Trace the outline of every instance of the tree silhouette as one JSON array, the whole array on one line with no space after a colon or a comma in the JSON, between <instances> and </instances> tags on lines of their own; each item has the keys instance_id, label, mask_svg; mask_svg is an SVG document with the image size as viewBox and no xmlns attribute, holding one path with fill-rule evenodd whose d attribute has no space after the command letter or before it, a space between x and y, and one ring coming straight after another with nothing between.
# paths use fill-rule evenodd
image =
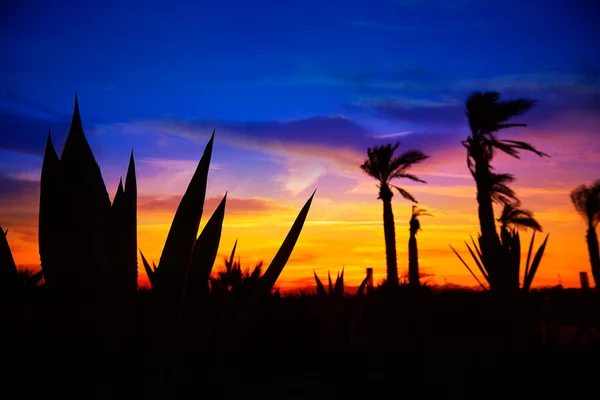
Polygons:
<instances>
[{"instance_id":1,"label":"tree silhouette","mask_svg":"<svg viewBox=\"0 0 600 400\"><path fill-rule=\"evenodd\" d=\"M420 278L418 260L418 250L416 238L416 234L421 230L419 216L432 216L426 210L418 208L416 205L413 205L411 218L409 222L410 226L410 233L408 249L409 249L409 265L408 272L409 284L416 287L420 286Z\"/></svg>"},{"instance_id":2,"label":"tree silhouette","mask_svg":"<svg viewBox=\"0 0 600 400\"><path fill-rule=\"evenodd\" d=\"M596 232L596 228L600 221L600 179L592 183L589 187L585 185L580 185L571 192L570 197L577 211L584 219L588 228L586 238L593 278L597 289L600 284L600 253L598 239Z\"/></svg>"},{"instance_id":3,"label":"tree silhouette","mask_svg":"<svg viewBox=\"0 0 600 400\"><path fill-rule=\"evenodd\" d=\"M511 229L525 229L530 228L535 231L542 232L542 227L534 217L531 211L519 208L519 203L513 204L505 204L501 214L497 221L501 224L500 228L502 243L506 242Z\"/></svg>"},{"instance_id":4,"label":"tree silhouette","mask_svg":"<svg viewBox=\"0 0 600 400\"><path fill-rule=\"evenodd\" d=\"M494 174L491 163L497 151L501 151L515 158L520 158L520 151L529 151L541 156L548 156L526 142L496 138L498 132L504 129L527 126L522 123L507 123L511 118L524 114L533 107L534 101L527 99L521 99L505 101L500 101L500 94L496 92L473 92L466 101L465 110L469 123L471 134L462 144L467 150L467 165L476 183L477 191L478 212L481 234L481 249L485 263L489 266L492 275L499 273L502 264L501 245L499 236L496 229L493 206L493 202L506 204L515 199L514 192L506 185L515 179L511 174ZM493 279L501 288L512 286L501 279Z\"/></svg>"},{"instance_id":5,"label":"tree silhouette","mask_svg":"<svg viewBox=\"0 0 600 400\"><path fill-rule=\"evenodd\" d=\"M394 153L398 148L400 143L393 144L388 144L367 149L368 158L360 167L365 173L378 181L379 194L378 198L383 201L383 209L384 231L386 251L387 284L393 287L399 286L399 281L397 268L395 230L394 218L391 203L393 195L391 188L396 189L402 197L416 204L416 199L404 189L391 183L392 179L405 178L416 182L427 183L409 172L410 167L430 158L419 150L409 150L395 157Z\"/></svg>"}]
</instances>

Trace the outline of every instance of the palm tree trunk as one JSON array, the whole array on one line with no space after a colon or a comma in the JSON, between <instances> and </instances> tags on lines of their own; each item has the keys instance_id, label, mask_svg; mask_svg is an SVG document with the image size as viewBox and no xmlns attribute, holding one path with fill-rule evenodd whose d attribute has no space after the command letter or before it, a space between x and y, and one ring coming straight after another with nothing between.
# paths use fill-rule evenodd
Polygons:
<instances>
[{"instance_id":1,"label":"palm tree trunk","mask_svg":"<svg viewBox=\"0 0 600 400\"><path fill-rule=\"evenodd\" d=\"M385 238L386 256L387 278L387 284L392 287L398 287L399 283L397 265L396 251L395 228L394 217L391 202L391 196L382 196L383 206L384 234Z\"/></svg>"},{"instance_id":2,"label":"palm tree trunk","mask_svg":"<svg viewBox=\"0 0 600 400\"><path fill-rule=\"evenodd\" d=\"M600 252L597 234L592 224L590 223L587 234L586 236L589 254L593 278L594 278L596 290L600 290Z\"/></svg>"},{"instance_id":3,"label":"palm tree trunk","mask_svg":"<svg viewBox=\"0 0 600 400\"><path fill-rule=\"evenodd\" d=\"M482 159L475 158L476 169L475 176L477 191L478 213L481 233L481 239L480 244L483 257L483 261L488 271L490 289L494 291L503 290L508 282L502 274L501 257L501 246L499 237L496 228L491 195L491 185L490 168L489 163Z\"/></svg>"},{"instance_id":4,"label":"palm tree trunk","mask_svg":"<svg viewBox=\"0 0 600 400\"><path fill-rule=\"evenodd\" d=\"M418 250L417 246L416 235L411 232L408 245L409 253L409 269L408 267L409 284L414 287L420 286L419 276L418 255Z\"/></svg>"}]
</instances>

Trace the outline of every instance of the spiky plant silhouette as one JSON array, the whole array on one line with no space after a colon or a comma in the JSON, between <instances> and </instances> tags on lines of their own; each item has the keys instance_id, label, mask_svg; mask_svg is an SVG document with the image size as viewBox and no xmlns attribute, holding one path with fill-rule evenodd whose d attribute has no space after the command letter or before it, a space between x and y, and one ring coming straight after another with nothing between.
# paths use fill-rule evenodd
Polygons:
<instances>
[{"instance_id":1,"label":"spiky plant silhouette","mask_svg":"<svg viewBox=\"0 0 600 400\"><path fill-rule=\"evenodd\" d=\"M234 260L237 244L236 240L230 256L224 258L224 269L218 270L215 276L210 276L210 288L213 293L228 294L246 296L253 292L258 286L263 266L263 260L259 261L252 269L249 268L243 269L239 257L237 262Z\"/></svg>"},{"instance_id":2,"label":"spiky plant silhouette","mask_svg":"<svg viewBox=\"0 0 600 400\"><path fill-rule=\"evenodd\" d=\"M14 286L19 279L18 275L18 271L7 238L8 230L5 231L0 225L0 290L3 291Z\"/></svg>"},{"instance_id":3,"label":"spiky plant silhouette","mask_svg":"<svg viewBox=\"0 0 600 400\"><path fill-rule=\"evenodd\" d=\"M57 156L49 131L41 172L38 237L41 264L46 284L55 296L63 299L59 308L75 307L67 318L90 319L94 315L97 330L119 334L131 333L137 285L137 253L136 212L137 194L133 151L130 157L125 186L120 182L114 199L111 203L100 169L85 136L76 95L71 124L61 157Z\"/></svg>"},{"instance_id":4,"label":"spiky plant silhouette","mask_svg":"<svg viewBox=\"0 0 600 400\"><path fill-rule=\"evenodd\" d=\"M367 152L368 158L360 167L366 174L378 181L379 194L378 199L382 199L383 205L384 235L385 236L386 258L387 282L390 287L399 287L396 251L395 224L391 202L393 195L392 188L396 189L402 197L412 202L417 203L416 199L406 190L391 183L394 179L408 179L416 182L427 183L409 172L411 167L430 158L419 150L409 150L398 155L394 155L400 144L399 142L394 145L390 144L368 148Z\"/></svg>"},{"instance_id":5,"label":"spiky plant silhouette","mask_svg":"<svg viewBox=\"0 0 600 400\"><path fill-rule=\"evenodd\" d=\"M513 274L505 269L501 242L496 227L493 206L493 202L504 203L514 197L514 192L510 191L507 185L515 178L508 174L495 174L491 163L495 155L499 150L515 158L520 158L520 151L528 151L542 157L547 155L526 142L506 139L500 139L496 136L502 130L515 127L523 127L527 124L509 122L513 117L522 115L531 109L534 102L528 99L521 99L501 101L499 92L475 92L468 97L465 106L465 112L468 119L471 135L462 144L467 150L467 165L476 183L477 191L478 212L481 235L480 244L483 261L491 277L490 283L492 291L509 292L514 288ZM500 193L500 197L493 195Z\"/></svg>"},{"instance_id":6,"label":"spiky plant silhouette","mask_svg":"<svg viewBox=\"0 0 600 400\"><path fill-rule=\"evenodd\" d=\"M366 307L365 292L370 276L368 274L362 281L354 297L351 305L347 305L349 299L345 299L344 272L344 267L340 273L338 273L334 283L328 270L328 291L325 287L314 270L313 273L316 284L316 307L312 306L312 311L320 321L321 325L324 329L323 336L327 341L332 341L336 344L340 345L344 341L352 340L354 333Z\"/></svg>"},{"instance_id":7,"label":"spiky plant silhouette","mask_svg":"<svg viewBox=\"0 0 600 400\"><path fill-rule=\"evenodd\" d=\"M416 287L420 287L420 279L418 257L418 251L416 235L421 229L419 218L421 216L433 216L426 211L428 210L422 209L413 204L412 209L411 218L409 222L410 227L409 230L410 234L408 246L409 254L409 260L408 273L409 285Z\"/></svg>"},{"instance_id":8,"label":"spiky plant silhouette","mask_svg":"<svg viewBox=\"0 0 600 400\"><path fill-rule=\"evenodd\" d=\"M158 265L151 267L141 251L142 262L158 301L158 312L155 326L159 334L170 334L182 329L197 329L202 317L200 309L204 306L209 287L209 279L218 251L224 218L227 193L197 238L204 203L215 132L213 131L186 191L179 204L169 231ZM246 304L246 315L252 314L258 299L269 294L288 260L298 239L315 193L313 193L300 212L282 245L260 280L257 288Z\"/></svg>"},{"instance_id":9,"label":"spiky plant silhouette","mask_svg":"<svg viewBox=\"0 0 600 400\"><path fill-rule=\"evenodd\" d=\"M600 179L594 182L589 186L581 185L574 189L570 195L571 201L577 211L583 218L587 226L586 240L589 254L591 268L596 288L600 286L600 253L597 233L596 228L600 222Z\"/></svg>"}]
</instances>

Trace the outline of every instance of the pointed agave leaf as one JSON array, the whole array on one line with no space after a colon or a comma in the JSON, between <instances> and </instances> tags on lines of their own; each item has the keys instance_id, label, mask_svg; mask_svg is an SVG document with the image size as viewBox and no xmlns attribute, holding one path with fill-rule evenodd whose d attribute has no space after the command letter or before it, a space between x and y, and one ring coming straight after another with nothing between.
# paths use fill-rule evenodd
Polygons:
<instances>
[{"instance_id":1,"label":"pointed agave leaf","mask_svg":"<svg viewBox=\"0 0 600 400\"><path fill-rule=\"evenodd\" d=\"M361 296L364 294L367 284L368 284L369 276L366 276L361 283L358 289L357 290L356 297Z\"/></svg>"},{"instance_id":2,"label":"pointed agave leaf","mask_svg":"<svg viewBox=\"0 0 600 400\"><path fill-rule=\"evenodd\" d=\"M150 267L146 259L140 249L140 253L145 270L152 288L155 288L155 284L154 280L155 276L155 267L154 265L154 270Z\"/></svg>"},{"instance_id":3,"label":"pointed agave leaf","mask_svg":"<svg viewBox=\"0 0 600 400\"><path fill-rule=\"evenodd\" d=\"M100 169L86 138L84 133L79 111L78 101L76 96L75 106L69 131L60 160L65 184L65 212L64 221L69 233L68 243L69 247L68 255L69 273L80 282L86 282L102 287L106 284L112 283L110 279L112 252L110 248L113 241L110 239L111 223L110 213L111 209L111 202ZM88 260L86 268L79 268L82 260ZM104 304L104 300L98 299L99 304ZM107 291L103 289L102 294L108 295Z\"/></svg>"},{"instance_id":4,"label":"pointed agave leaf","mask_svg":"<svg viewBox=\"0 0 600 400\"><path fill-rule=\"evenodd\" d=\"M482 260L480 261L473 251L471 249L469 245L465 242L465 243L477 266L480 271L486 280L489 282L489 276L486 271L485 269L485 265L483 265L483 261Z\"/></svg>"},{"instance_id":5,"label":"pointed agave leaf","mask_svg":"<svg viewBox=\"0 0 600 400\"><path fill-rule=\"evenodd\" d=\"M475 241L472 236L470 236L472 243L477 254L480 260L482 260L482 254Z\"/></svg>"},{"instance_id":6,"label":"pointed agave leaf","mask_svg":"<svg viewBox=\"0 0 600 400\"><path fill-rule=\"evenodd\" d=\"M214 131L205 149L186 191L181 200L171 225L159 263L158 274L163 275L169 281L163 283L175 292L167 295L177 296L182 293L185 283L185 279L198 231L203 210L209 169L212 152L214 137Z\"/></svg>"},{"instance_id":7,"label":"pointed agave leaf","mask_svg":"<svg viewBox=\"0 0 600 400\"><path fill-rule=\"evenodd\" d=\"M480 286L485 290L483 291L487 291L487 289L476 276L470 268L455 249L450 245L450 246L453 251L458 257L468 270L475 279Z\"/></svg>"},{"instance_id":8,"label":"pointed agave leaf","mask_svg":"<svg viewBox=\"0 0 600 400\"><path fill-rule=\"evenodd\" d=\"M528 254L525 267L524 276L525 276L524 281L524 287L525 285L525 280L528 275L529 275L530 263L533 246L534 242L535 234L536 233L534 229L533 233L528 252Z\"/></svg>"},{"instance_id":9,"label":"pointed agave leaf","mask_svg":"<svg viewBox=\"0 0 600 400\"><path fill-rule=\"evenodd\" d=\"M270 264L262 278L264 293L270 293L270 292L286 264L300 235L305 220L309 211L312 200L316 191L314 191L300 212L282 245Z\"/></svg>"},{"instance_id":10,"label":"pointed agave leaf","mask_svg":"<svg viewBox=\"0 0 600 400\"><path fill-rule=\"evenodd\" d=\"M318 296L327 296L327 294L326 290L324 286L318 277L315 271L313 270L314 277L316 282L316 291Z\"/></svg>"},{"instance_id":11,"label":"pointed agave leaf","mask_svg":"<svg viewBox=\"0 0 600 400\"><path fill-rule=\"evenodd\" d=\"M184 297L186 302L190 298L206 292L208 288L208 282L217 254L222 231L222 226L224 218L227 194L225 195L202 231L195 244L187 275Z\"/></svg>"},{"instance_id":12,"label":"pointed agave leaf","mask_svg":"<svg viewBox=\"0 0 600 400\"><path fill-rule=\"evenodd\" d=\"M137 247L137 181L136 177L134 156L132 151L130 157L125 183L123 203L123 226L125 231L124 240L124 255L126 262L127 284L131 294L135 295L137 288L138 270Z\"/></svg>"},{"instance_id":13,"label":"pointed agave leaf","mask_svg":"<svg viewBox=\"0 0 600 400\"><path fill-rule=\"evenodd\" d=\"M344 270L343 268L341 274L338 273L338 276L335 283L334 291L334 295L338 297L343 297L344 293Z\"/></svg>"},{"instance_id":14,"label":"pointed agave leaf","mask_svg":"<svg viewBox=\"0 0 600 400\"><path fill-rule=\"evenodd\" d=\"M18 272L16 266L9 244L7 240L7 236L8 230L5 232L0 226L0 231L3 231L0 235L0 285L13 281L17 278Z\"/></svg>"},{"instance_id":15,"label":"pointed agave leaf","mask_svg":"<svg viewBox=\"0 0 600 400\"><path fill-rule=\"evenodd\" d=\"M328 269L328 275L329 287L328 285L329 291L329 295L333 295L334 291L334 287L332 281L330 272Z\"/></svg>"},{"instance_id":16,"label":"pointed agave leaf","mask_svg":"<svg viewBox=\"0 0 600 400\"><path fill-rule=\"evenodd\" d=\"M524 282L523 288L525 291L529 291L534 278L542 258L548 240L549 234L547 234L546 238L538 250L533 260L530 268L526 277L526 282ZM533 235L531 243L533 244Z\"/></svg>"},{"instance_id":17,"label":"pointed agave leaf","mask_svg":"<svg viewBox=\"0 0 600 400\"><path fill-rule=\"evenodd\" d=\"M41 266L44 272L46 285L53 288L56 284L57 275L63 270L67 269L68 265L61 256L61 254L68 254L65 248L69 241L63 236L63 230L68 224L63 213L63 182L60 162L51 139L51 135L49 130L41 171L39 211L38 222L38 241Z\"/></svg>"}]
</instances>

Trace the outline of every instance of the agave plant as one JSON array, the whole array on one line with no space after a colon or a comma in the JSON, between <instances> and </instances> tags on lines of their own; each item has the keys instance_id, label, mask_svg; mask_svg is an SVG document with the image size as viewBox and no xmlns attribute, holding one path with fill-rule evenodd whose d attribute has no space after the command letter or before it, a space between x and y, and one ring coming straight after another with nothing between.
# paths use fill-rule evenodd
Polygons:
<instances>
[{"instance_id":1,"label":"agave plant","mask_svg":"<svg viewBox=\"0 0 600 400\"><path fill-rule=\"evenodd\" d=\"M324 329L324 336L327 341L333 340L339 344L341 340L351 340L366 306L364 295L367 285L371 277L368 273L361 283L353 299L347 300L354 300L349 308L344 298L344 268L340 273L338 273L334 284L331 278L331 275L328 270L328 291L324 286L315 271L313 271L316 284L316 304L312 305L313 313L316 315Z\"/></svg>"},{"instance_id":2,"label":"agave plant","mask_svg":"<svg viewBox=\"0 0 600 400\"><path fill-rule=\"evenodd\" d=\"M151 267L141 252L143 264L159 304L159 325L164 328L194 324L201 316L199 309L203 304L209 288L209 278L216 258L221 236L227 193L198 237L196 238L203 210L209 169L214 139L214 130L174 217L158 265ZM246 314L249 314L258 298L270 293L291 254L301 231L315 193L313 193L298 216L283 244L260 280L257 287L247 305Z\"/></svg>"},{"instance_id":3,"label":"agave plant","mask_svg":"<svg viewBox=\"0 0 600 400\"><path fill-rule=\"evenodd\" d=\"M259 278L260 280L263 264L263 260L259 261L252 270L248 269L243 271L239 257L237 263L234 259L237 245L237 239L229 258L225 257L224 262L224 269L217 271L216 276L210 276L210 287L212 292L219 292L236 293L240 292L249 293L258 286Z\"/></svg>"},{"instance_id":4,"label":"agave plant","mask_svg":"<svg viewBox=\"0 0 600 400\"><path fill-rule=\"evenodd\" d=\"M510 285L514 290L518 290L520 285L520 275L521 253L520 239L518 231L514 228L506 232L501 243L501 247L506 265L502 265L510 272L498 275L490 272L492 271L485 262L485 260L479 248L471 236L473 250L466 241L466 246L474 260L476 265L480 272L488 283L488 288L479 280L473 271L454 248L450 245L451 248L478 283L485 290L490 290L495 291L495 288L499 286L496 280L511 277ZM547 235L542 244L537 251L532 261L531 258L535 237L535 231L534 229L530 244L523 274L522 289L525 293L529 291L536 273L538 269L548 240L549 234ZM509 285L503 282L500 287L504 288ZM481 246L482 238L480 234L478 238Z\"/></svg>"},{"instance_id":5,"label":"agave plant","mask_svg":"<svg viewBox=\"0 0 600 400\"><path fill-rule=\"evenodd\" d=\"M111 202L98 165L84 133L76 95L71 125L60 159L56 153L49 131L41 173L38 238L41 264L47 286L56 295L63 298L62 306L85 306L71 311L69 318L85 318L89 315L96 315L97 327L105 331L113 329L113 333L131 332L137 285L137 242L136 223L137 193L133 152L130 157L125 185L120 181L113 203Z\"/></svg>"}]
</instances>

